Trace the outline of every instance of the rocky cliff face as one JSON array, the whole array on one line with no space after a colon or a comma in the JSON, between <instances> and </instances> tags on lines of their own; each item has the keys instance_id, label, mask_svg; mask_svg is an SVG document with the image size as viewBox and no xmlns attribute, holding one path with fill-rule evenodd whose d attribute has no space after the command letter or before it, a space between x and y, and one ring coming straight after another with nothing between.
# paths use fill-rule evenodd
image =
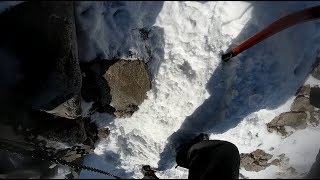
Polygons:
<instances>
[{"instance_id":1,"label":"rocky cliff face","mask_svg":"<svg viewBox=\"0 0 320 180\"><path fill-rule=\"evenodd\" d=\"M93 61L87 64L83 64L81 69L79 62L75 20L74 15L74 2L51 2L24 2L0 14L1 26L0 31L1 40L0 45L0 60L3 75L0 79L0 83L6 85L1 88L0 103L0 142L18 144L19 148L32 151L32 146L36 147L56 158L67 161L81 164L85 155L93 152L95 142L100 138L107 138L110 132L107 128L99 130L89 117L81 117L81 99L94 102L93 110L110 113L119 117L125 117L133 114L146 97L146 93L150 88L150 79L148 73L148 69L143 61L137 60L107 60ZM38 160L27 156L18 158L22 155L15 155L2 146L0 153L1 161L9 163L0 165L0 170L4 173L2 178L53 178L58 170L59 166L53 167L51 162ZM76 177L80 169L71 169L66 178Z\"/></svg>"}]
</instances>

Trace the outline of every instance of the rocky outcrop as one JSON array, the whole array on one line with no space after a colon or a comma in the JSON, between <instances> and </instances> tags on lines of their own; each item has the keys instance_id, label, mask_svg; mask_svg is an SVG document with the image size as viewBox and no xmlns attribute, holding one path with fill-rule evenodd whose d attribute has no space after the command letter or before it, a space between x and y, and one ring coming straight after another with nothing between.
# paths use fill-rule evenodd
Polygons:
<instances>
[{"instance_id":1,"label":"rocky outcrop","mask_svg":"<svg viewBox=\"0 0 320 180\"><path fill-rule=\"evenodd\" d=\"M0 20L1 24L0 33L0 48L9 54L14 55L14 64L16 72L8 79L16 81L10 87L10 95L6 97L0 96L0 106L7 106L11 107L0 111L0 129L6 131L1 131L1 140L11 139L13 142L18 141L20 145L27 144L31 144L36 147L40 147L46 152L70 162L81 162L84 155L90 153L94 148L94 144L98 138L97 133L97 127L86 119L80 117L81 111L81 88L82 80L78 58L77 39L76 35L73 2L60 2L48 1L46 2L24 2L0 14ZM30 163L35 165L34 169L49 169L51 162L44 164L37 163L35 159L29 157ZM34 171L31 175L27 173L19 178L36 177L50 177L42 174L46 172ZM0 52L1 66L1 72L6 66L1 65L13 61L5 56ZM29 165L23 166L23 162L20 157L15 164L22 164L20 171L24 171ZM5 176L10 177L15 174L20 173L13 168L10 174L9 170ZM7 154L2 154L1 161L7 157ZM24 160L28 158L25 154Z\"/></svg>"},{"instance_id":2,"label":"rocky outcrop","mask_svg":"<svg viewBox=\"0 0 320 180\"><path fill-rule=\"evenodd\" d=\"M295 129L302 129L306 128L308 124L314 126L318 126L320 119L320 112L318 108L320 105L320 87L310 87L310 85L307 85L300 87L296 94L297 96L291 106L290 112L286 112L281 114L268 123L267 124L268 131L271 132L274 130L280 133L281 135L286 136L290 135L286 130L285 126L291 127Z\"/></svg>"},{"instance_id":3,"label":"rocky outcrop","mask_svg":"<svg viewBox=\"0 0 320 180\"><path fill-rule=\"evenodd\" d=\"M79 102L71 100L80 96L81 84L81 76L78 58L77 41L75 27L75 22L73 12L73 2L57 2L51 1L49 2L25 2L18 5L0 15L0 21L2 25L0 32L1 39L0 46L15 54L19 62L19 67L22 78L15 90L18 98L17 101L22 101L33 108L50 112L52 111L57 115L61 115L64 117L74 119L79 116ZM65 102L69 105L67 110L60 107L65 107Z\"/></svg>"},{"instance_id":4,"label":"rocky outcrop","mask_svg":"<svg viewBox=\"0 0 320 180\"><path fill-rule=\"evenodd\" d=\"M307 127L307 115L305 112L301 111L297 112L286 112L281 114L272 120L271 122L267 123L267 127L269 132L271 132L274 130L278 132L282 135L284 136L288 135L288 133L285 128L285 126L289 126L296 129L303 129Z\"/></svg>"},{"instance_id":5,"label":"rocky outcrop","mask_svg":"<svg viewBox=\"0 0 320 180\"><path fill-rule=\"evenodd\" d=\"M240 156L240 167L242 167L247 171L253 171L257 172L263 170L272 164L267 162L272 158L272 155L267 153L260 149L258 149L250 153L241 153Z\"/></svg>"},{"instance_id":6,"label":"rocky outcrop","mask_svg":"<svg viewBox=\"0 0 320 180\"><path fill-rule=\"evenodd\" d=\"M64 160L68 162L74 162L72 163L82 164L84 156L90 153L92 153L95 147L94 145L98 138L104 138L107 136L101 137L98 136L98 131L95 123L91 123L90 118L79 118L72 120L49 114L43 111L31 110L26 114L25 118L32 119L32 123L25 127L23 125L16 129L10 125L0 124L0 129L1 135L0 142L7 141L9 140L9 145L16 144L21 148L30 152L41 148L41 153L45 153L50 156ZM34 159L23 153L25 160L29 159L25 166L21 165L21 169L30 168L28 164L34 164L37 160L37 154ZM35 174L43 177L47 171L44 170L38 171L35 165ZM6 159L8 155L3 152L0 152L2 156L1 160ZM77 176L79 172L75 172L71 170L72 177ZM45 169L52 165L52 163L47 161ZM7 175L11 177L12 169L9 168ZM26 174L22 174L21 177L29 177L32 175ZM51 176L55 175L55 171L50 170L49 172L52 172ZM17 160L18 165L23 161Z\"/></svg>"},{"instance_id":7,"label":"rocky outcrop","mask_svg":"<svg viewBox=\"0 0 320 180\"><path fill-rule=\"evenodd\" d=\"M310 104L309 100L310 99L304 96L297 96L292 105L291 106L291 111L303 111L310 112L314 111L314 107Z\"/></svg>"},{"instance_id":8,"label":"rocky outcrop","mask_svg":"<svg viewBox=\"0 0 320 180\"><path fill-rule=\"evenodd\" d=\"M94 107L100 112L107 112L113 114L118 117L129 117L137 110L139 105L143 102L146 97L146 93L150 90L151 84L146 65L143 61L137 60L114 60L110 61L106 60L97 60L93 62L80 65L84 73L82 93L83 97L86 101L95 101Z\"/></svg>"},{"instance_id":9,"label":"rocky outcrop","mask_svg":"<svg viewBox=\"0 0 320 180\"><path fill-rule=\"evenodd\" d=\"M273 157L273 155L266 153L264 150L258 149L250 153L241 153L240 156L240 167L242 167L247 171L253 171L257 172L265 169L271 165L277 166L279 167L283 167L288 164L289 160L290 159L284 155L286 154L281 154L277 156L278 157L272 160L271 160Z\"/></svg>"},{"instance_id":10,"label":"rocky outcrop","mask_svg":"<svg viewBox=\"0 0 320 180\"><path fill-rule=\"evenodd\" d=\"M107 138L110 132L106 127L98 131L94 123L90 123L90 119L81 117L81 98L95 102L93 108L100 112L108 112L114 114L118 117L126 117L135 112L146 97L146 93L150 88L150 80L146 64L139 60L128 60L94 61L90 66L82 68L83 73L81 73L78 57L78 53L74 11L74 3L70 1L62 2L48 1L44 2L24 2L1 14L0 19L1 24L0 33L0 59L6 59L3 61L12 62L3 56L15 55L14 70L10 75L14 76L16 82L9 84L10 88L1 88L10 96L0 95L0 129L1 137L0 141L7 141L21 145L23 150L31 147L41 153L46 153L51 156L70 162L81 164L85 155L93 151L95 142L100 138ZM40 175L43 172L33 171L29 177L48 177ZM52 163L48 162L42 169L48 169ZM12 65L0 66L1 70ZM9 171L5 177L12 177ZM31 163L38 162L30 159ZM10 107L5 109L1 108L6 106ZM76 176L78 172L71 176ZM2 143L2 149L5 149ZM21 154L26 156L29 154ZM24 177L28 177L26 173Z\"/></svg>"}]
</instances>

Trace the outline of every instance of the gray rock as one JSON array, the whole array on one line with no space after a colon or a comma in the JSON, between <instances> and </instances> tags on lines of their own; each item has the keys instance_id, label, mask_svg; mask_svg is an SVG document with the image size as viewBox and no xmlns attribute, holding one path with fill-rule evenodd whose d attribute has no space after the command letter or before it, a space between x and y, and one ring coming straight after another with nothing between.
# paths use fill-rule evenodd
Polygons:
<instances>
[{"instance_id":1,"label":"gray rock","mask_svg":"<svg viewBox=\"0 0 320 180\"><path fill-rule=\"evenodd\" d=\"M125 117L130 116L137 110L139 105L143 102L146 97L146 93L150 90L151 86L150 80L147 69L146 65L143 61L137 60L131 61L123 60L119 60L119 61L110 66L103 76L107 82L110 88L111 99L111 106L115 108L115 115L118 117Z\"/></svg>"},{"instance_id":2,"label":"gray rock","mask_svg":"<svg viewBox=\"0 0 320 180\"><path fill-rule=\"evenodd\" d=\"M296 97L292 105L291 106L291 111L305 111L310 112L314 110L314 108L310 103L309 98L303 96L300 96Z\"/></svg>"},{"instance_id":3,"label":"gray rock","mask_svg":"<svg viewBox=\"0 0 320 180\"><path fill-rule=\"evenodd\" d=\"M246 168L244 169L248 171L253 171L257 172L263 170L272 164L267 162L272 158L272 155L267 153L266 154L264 150L258 149L250 153L241 153L240 156L240 167Z\"/></svg>"},{"instance_id":4,"label":"gray rock","mask_svg":"<svg viewBox=\"0 0 320 180\"><path fill-rule=\"evenodd\" d=\"M307 127L307 115L305 112L301 112L286 112L281 114L275 118L269 123L267 123L267 127L269 132L272 132L274 129L282 135L285 136L289 133L285 130L285 126L289 126L296 129L303 129Z\"/></svg>"}]
</instances>

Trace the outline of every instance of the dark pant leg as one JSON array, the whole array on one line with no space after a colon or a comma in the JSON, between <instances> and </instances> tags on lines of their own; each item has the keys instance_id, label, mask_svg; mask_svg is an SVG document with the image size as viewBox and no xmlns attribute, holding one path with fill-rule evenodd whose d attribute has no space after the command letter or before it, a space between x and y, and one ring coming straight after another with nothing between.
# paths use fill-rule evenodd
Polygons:
<instances>
[{"instance_id":1,"label":"dark pant leg","mask_svg":"<svg viewBox=\"0 0 320 180\"><path fill-rule=\"evenodd\" d=\"M226 178L230 179L231 178L236 179L240 178L239 177L240 155L238 149L235 145L231 143L226 141L212 140L206 140L193 145L190 149L188 153L189 175L188 179L207 179Z\"/></svg>"}]
</instances>

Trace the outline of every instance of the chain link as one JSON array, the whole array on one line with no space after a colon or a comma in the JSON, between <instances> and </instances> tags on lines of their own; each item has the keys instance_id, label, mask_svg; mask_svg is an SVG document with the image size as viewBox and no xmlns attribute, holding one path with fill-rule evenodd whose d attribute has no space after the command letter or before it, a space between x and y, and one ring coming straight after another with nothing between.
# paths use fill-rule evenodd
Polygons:
<instances>
[{"instance_id":1,"label":"chain link","mask_svg":"<svg viewBox=\"0 0 320 180\"><path fill-rule=\"evenodd\" d=\"M102 170L95 168L79 164L73 163L74 162L69 162L60 158L56 158L50 155L47 154L49 153L41 148L35 147L35 145L29 144L27 145L34 146L32 147L36 150L32 151L28 151L16 145L14 145L10 143L7 142L10 141L11 140L5 140L6 142L1 142L0 144L0 148L10 153L15 153L23 156L24 155L28 155L32 157L33 158L44 160L47 160L57 164L65 165L74 169L79 170L83 169L86 170L90 171L107 175L113 177L117 179L121 179L121 178L117 176ZM18 142L13 142L16 143Z\"/></svg>"}]
</instances>

